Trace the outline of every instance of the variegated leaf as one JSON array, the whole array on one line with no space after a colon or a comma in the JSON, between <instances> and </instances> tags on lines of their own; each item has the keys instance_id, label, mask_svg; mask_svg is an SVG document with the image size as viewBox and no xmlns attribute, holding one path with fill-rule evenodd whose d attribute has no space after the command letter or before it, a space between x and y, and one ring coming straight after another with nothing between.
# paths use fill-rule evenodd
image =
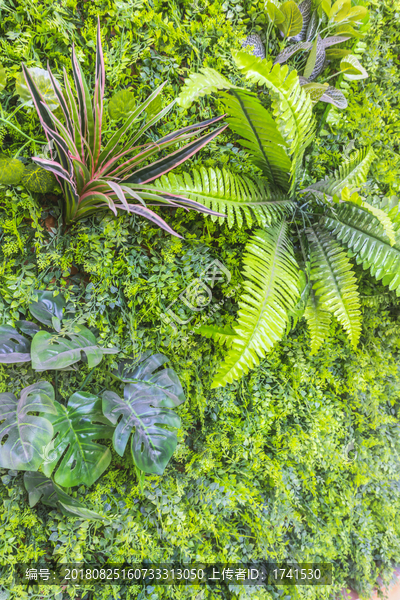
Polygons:
<instances>
[{"instance_id":1,"label":"variegated leaf","mask_svg":"<svg viewBox=\"0 0 400 600\"><path fill-rule=\"evenodd\" d=\"M300 42L305 40L307 32L311 17L312 4L312 0L303 0L298 7L302 15L303 19L303 25L300 33L293 37L292 40L296 42Z\"/></svg>"}]
</instances>

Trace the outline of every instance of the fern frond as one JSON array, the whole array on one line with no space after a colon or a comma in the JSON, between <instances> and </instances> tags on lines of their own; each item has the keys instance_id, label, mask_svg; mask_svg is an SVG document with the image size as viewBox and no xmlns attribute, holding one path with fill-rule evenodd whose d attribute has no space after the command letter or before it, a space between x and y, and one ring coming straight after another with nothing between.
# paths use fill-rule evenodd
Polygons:
<instances>
[{"instance_id":1,"label":"fern frond","mask_svg":"<svg viewBox=\"0 0 400 600\"><path fill-rule=\"evenodd\" d=\"M393 301L393 297L391 293L383 293L381 294L372 295L366 296L360 296L360 298L362 305L371 308L377 308L384 307L390 305Z\"/></svg>"},{"instance_id":2,"label":"fern frond","mask_svg":"<svg viewBox=\"0 0 400 600\"><path fill-rule=\"evenodd\" d=\"M346 187L342 190L341 195L342 201L346 202L350 202L359 206L360 206L373 215L381 224L392 246L395 244L395 231L394 226L388 214L381 209L367 202L356 192L351 193L349 189Z\"/></svg>"},{"instance_id":3,"label":"fern frond","mask_svg":"<svg viewBox=\"0 0 400 600\"><path fill-rule=\"evenodd\" d=\"M338 243L331 236L328 232L322 231L317 228L309 228L306 232L310 242L311 258L311 278L314 283L313 288L322 307L334 315L345 330L353 347L357 345L361 331L361 316L359 295L352 267L346 253Z\"/></svg>"},{"instance_id":4,"label":"fern frond","mask_svg":"<svg viewBox=\"0 0 400 600\"><path fill-rule=\"evenodd\" d=\"M333 176L324 179L311 185L307 190L321 192L329 196L340 195L341 191L346 187L353 189L365 183L371 164L375 156L375 154L372 148L365 148L355 152L335 171Z\"/></svg>"},{"instance_id":5,"label":"fern frond","mask_svg":"<svg viewBox=\"0 0 400 600\"><path fill-rule=\"evenodd\" d=\"M228 324L224 327L219 327L212 325L203 325L197 328L196 332L205 337L213 339L218 343L222 345L231 346L236 335L234 330Z\"/></svg>"},{"instance_id":6,"label":"fern frond","mask_svg":"<svg viewBox=\"0 0 400 600\"><path fill-rule=\"evenodd\" d=\"M291 181L291 192L295 187L298 174L305 150L311 142L315 134L315 123L312 113L312 102L310 97L302 88L296 71L289 72L288 65L273 65L272 61L255 57L244 52L238 52L234 58L239 69L252 81L266 86L271 94L273 114L277 121L279 129L289 148L289 152L292 156Z\"/></svg>"},{"instance_id":7,"label":"fern frond","mask_svg":"<svg viewBox=\"0 0 400 600\"><path fill-rule=\"evenodd\" d=\"M244 217L249 228L256 222L261 226L265 227L278 218L290 211L296 205L282 193L277 192L272 196L267 186L260 180L253 180L245 176L235 174L225 169L217 169L203 167L193 170L191 174L185 172L179 175L171 172L155 181L155 186L161 189L166 193L177 194L199 202L216 212L227 214L227 225L230 229L236 222L238 227L242 226ZM226 221L224 217L210 216L214 220L219 219L221 223Z\"/></svg>"},{"instance_id":8,"label":"fern frond","mask_svg":"<svg viewBox=\"0 0 400 600\"><path fill-rule=\"evenodd\" d=\"M390 219L396 232L400 229L400 201L397 196L385 197L374 196L367 198L368 203L386 213Z\"/></svg>"},{"instance_id":9,"label":"fern frond","mask_svg":"<svg viewBox=\"0 0 400 600\"><path fill-rule=\"evenodd\" d=\"M396 243L391 246L384 229L380 222L369 212L362 207L345 203L337 206L336 217L324 217L320 223L355 254L357 264L362 264L364 269L369 269L371 273L378 281L382 280L383 284L396 291L397 296L400 296L400 241L398 233L396 237Z\"/></svg>"},{"instance_id":10,"label":"fern frond","mask_svg":"<svg viewBox=\"0 0 400 600\"><path fill-rule=\"evenodd\" d=\"M288 311L295 307L299 294L299 272L288 233L288 225L284 220L265 230L257 230L247 246L244 258L244 292L239 303L240 308L235 326L236 336L224 362L220 367L213 382L213 387L223 386L239 378L255 366L285 333Z\"/></svg>"},{"instance_id":11,"label":"fern frond","mask_svg":"<svg viewBox=\"0 0 400 600\"><path fill-rule=\"evenodd\" d=\"M219 90L235 88L233 84L221 74L217 71L211 68L202 68L199 73L191 73L187 79L185 79L185 84L182 88L177 100L177 102L182 108L187 108L196 100L203 96L208 95Z\"/></svg>"},{"instance_id":12,"label":"fern frond","mask_svg":"<svg viewBox=\"0 0 400 600\"><path fill-rule=\"evenodd\" d=\"M221 93L226 112L229 116L227 120L231 129L241 137L240 143L250 151L253 163L261 169L268 180L275 188L280 187L287 191L289 187L289 175L291 168L291 161L285 151L286 143L269 111L265 109L255 95L244 90L233 90L228 93Z\"/></svg>"},{"instance_id":13,"label":"fern frond","mask_svg":"<svg viewBox=\"0 0 400 600\"><path fill-rule=\"evenodd\" d=\"M311 338L311 355L317 353L320 347L321 347L328 336L331 319L331 314L325 309L321 305L319 298L316 295L314 290L312 289L309 296L307 306L304 315L307 323Z\"/></svg>"}]
</instances>

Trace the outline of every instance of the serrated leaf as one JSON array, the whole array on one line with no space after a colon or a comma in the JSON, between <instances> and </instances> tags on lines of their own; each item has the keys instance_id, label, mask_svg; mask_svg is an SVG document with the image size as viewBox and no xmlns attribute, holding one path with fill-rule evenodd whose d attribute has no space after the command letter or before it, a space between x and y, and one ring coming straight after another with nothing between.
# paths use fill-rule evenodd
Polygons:
<instances>
[{"instance_id":1,"label":"serrated leaf","mask_svg":"<svg viewBox=\"0 0 400 600\"><path fill-rule=\"evenodd\" d=\"M285 19L280 25L279 23L279 28L282 32L286 38L294 37L302 31L303 23L303 18L301 13L296 3L290 0L281 5L280 9L285 18Z\"/></svg>"},{"instance_id":2,"label":"serrated leaf","mask_svg":"<svg viewBox=\"0 0 400 600\"><path fill-rule=\"evenodd\" d=\"M29 362L31 358L30 351L30 341L20 334L19 334L15 328L7 325L0 326L0 364L12 364L25 362Z\"/></svg>"},{"instance_id":3,"label":"serrated leaf","mask_svg":"<svg viewBox=\"0 0 400 600\"><path fill-rule=\"evenodd\" d=\"M17 159L9 158L4 156L0 156L0 184L7 185L18 185L20 182L25 170L25 166L22 162Z\"/></svg>"},{"instance_id":4,"label":"serrated leaf","mask_svg":"<svg viewBox=\"0 0 400 600\"><path fill-rule=\"evenodd\" d=\"M53 190L56 183L56 180L54 174L35 164L30 164L25 169L21 178L20 183L26 187L29 191L44 194Z\"/></svg>"},{"instance_id":5,"label":"serrated leaf","mask_svg":"<svg viewBox=\"0 0 400 600\"><path fill-rule=\"evenodd\" d=\"M38 89L50 110L53 111L59 106L59 101L52 87L50 75L47 70L36 67L29 67L28 71L37 88ZM29 106L34 106L31 94L25 80L24 74L21 71L16 78L16 93L20 98L22 102Z\"/></svg>"},{"instance_id":6,"label":"serrated leaf","mask_svg":"<svg viewBox=\"0 0 400 600\"><path fill-rule=\"evenodd\" d=\"M222 345L226 344L225 345L229 348L232 344L236 335L234 330L230 325L226 325L223 327L218 327L214 325L202 325L193 330L196 333L208 338L213 339L218 343Z\"/></svg>"},{"instance_id":7,"label":"serrated leaf","mask_svg":"<svg viewBox=\"0 0 400 600\"><path fill-rule=\"evenodd\" d=\"M48 326L52 326L52 321L53 317L56 317L62 321L64 310L66 306L65 300L62 294L54 295L53 291L43 290L35 290L34 294L37 298L37 300L30 303L29 310L33 317L42 323Z\"/></svg>"},{"instance_id":8,"label":"serrated leaf","mask_svg":"<svg viewBox=\"0 0 400 600\"><path fill-rule=\"evenodd\" d=\"M193 102L199 98L222 89L230 89L236 87L229 80L212 68L202 68L199 73L191 73L187 79L185 79L185 83L178 97L177 102L182 108L188 108Z\"/></svg>"},{"instance_id":9,"label":"serrated leaf","mask_svg":"<svg viewBox=\"0 0 400 600\"><path fill-rule=\"evenodd\" d=\"M51 440L53 433L53 428L47 417L49 413L55 413L54 398L54 390L50 383L44 381L40 381L22 390L19 400L13 393L0 393L0 442L7 436L6 442L0 445L0 467L19 470L37 470L43 461L42 450ZM36 416L29 413L45 413L45 416Z\"/></svg>"},{"instance_id":10,"label":"serrated leaf","mask_svg":"<svg viewBox=\"0 0 400 600\"><path fill-rule=\"evenodd\" d=\"M319 299L316 295L314 290L312 288L311 290L306 309L304 315L307 323L311 338L311 355L315 354L323 344L328 336L331 320L331 315L327 310L322 307Z\"/></svg>"},{"instance_id":11,"label":"serrated leaf","mask_svg":"<svg viewBox=\"0 0 400 600\"><path fill-rule=\"evenodd\" d=\"M349 55L342 59L340 65L341 70L345 78L352 81L364 79L368 77L368 74L357 58L357 57L353 55Z\"/></svg>"},{"instance_id":12,"label":"serrated leaf","mask_svg":"<svg viewBox=\"0 0 400 600\"><path fill-rule=\"evenodd\" d=\"M180 427L180 418L172 409L180 405L185 399L181 385L175 372L171 369L157 370L166 362L167 358L160 354L151 356L145 355L134 361L126 361L118 368L116 376L126 381L133 381L125 386L123 399L113 392L107 391L103 393L103 413L116 427L113 439L113 445L119 455L123 456L128 441L131 435L131 451L134 464L144 472L161 475L165 468L175 449L177 442L176 431L171 431L168 427L175 429Z\"/></svg>"},{"instance_id":13,"label":"serrated leaf","mask_svg":"<svg viewBox=\"0 0 400 600\"><path fill-rule=\"evenodd\" d=\"M113 95L109 102L108 109L109 115L113 120L118 121L123 118L127 118L135 109L137 104L134 93L128 90L124 89L119 91Z\"/></svg>"},{"instance_id":14,"label":"serrated leaf","mask_svg":"<svg viewBox=\"0 0 400 600\"><path fill-rule=\"evenodd\" d=\"M45 476L51 476L55 469L54 479L57 484L66 487L83 484L90 486L98 479L109 465L111 460L111 454L108 448L95 442L100 439L111 439L114 429L103 416L101 409L101 399L94 395L84 392L76 392L70 397L66 407L55 401L55 413L48 416L54 431L55 446L48 459L43 462L42 468Z\"/></svg>"}]
</instances>

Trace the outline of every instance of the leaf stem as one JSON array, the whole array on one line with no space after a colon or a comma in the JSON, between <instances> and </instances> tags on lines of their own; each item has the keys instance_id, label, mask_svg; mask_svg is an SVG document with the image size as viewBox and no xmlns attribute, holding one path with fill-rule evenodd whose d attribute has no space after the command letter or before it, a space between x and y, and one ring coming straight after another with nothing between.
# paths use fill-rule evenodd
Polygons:
<instances>
[{"instance_id":1,"label":"leaf stem","mask_svg":"<svg viewBox=\"0 0 400 600\"><path fill-rule=\"evenodd\" d=\"M0 121L1 121L7 124L16 130L22 135L28 139L29 140L35 143L42 143L42 144L46 142L46 140L36 140L32 138L23 132L16 126L8 120L1 117L0 116Z\"/></svg>"},{"instance_id":2,"label":"leaf stem","mask_svg":"<svg viewBox=\"0 0 400 600\"><path fill-rule=\"evenodd\" d=\"M80 388L79 389L78 391L82 391L92 378L96 367L93 367L89 372Z\"/></svg>"}]
</instances>

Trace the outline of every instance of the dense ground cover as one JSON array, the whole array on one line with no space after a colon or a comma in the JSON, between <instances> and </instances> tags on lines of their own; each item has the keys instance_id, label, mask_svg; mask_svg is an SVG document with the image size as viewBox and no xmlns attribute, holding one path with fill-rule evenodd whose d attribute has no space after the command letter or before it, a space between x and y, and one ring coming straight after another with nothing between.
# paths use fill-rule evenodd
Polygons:
<instances>
[{"instance_id":1,"label":"dense ground cover","mask_svg":"<svg viewBox=\"0 0 400 600\"><path fill-rule=\"evenodd\" d=\"M233 319L240 294L240 264L251 229L230 227L198 214L169 210L167 221L184 239L172 238L137 216L102 214L63 229L60 195L34 196L21 187L0 188L1 230L0 314L4 324L28 316L28 304L34 289L63 290L71 309L98 332L104 346L118 346L127 357L134 351L162 352L168 356L184 387L186 400L177 410L181 418L177 449L162 478L146 474L142 487L130 459L113 453L111 466L92 487L79 486L71 494L97 512L113 515L110 525L66 515L39 504L30 509L21 474L2 470L1 562L22 562L52 555L69 562L88 560L241 562L270 558L334 563L335 588L261 589L121 588L22 590L5 578L0 598L116 598L330 598L347 583L367 594L379 571L389 574L392 564L400 561L399 490L398 357L400 341L396 297L357 269L363 300L363 327L359 349L352 351L336 322L331 322L329 342L314 356L309 355L310 338L302 322L244 379L218 391L209 391L217 361L224 353L213 341L189 333L203 313L177 333L161 318L170 304L217 258L232 275L214 283L211 321L223 324ZM47 58L55 72L69 66L70 44L74 41L86 75L92 74L97 14L101 18L109 95L131 84L140 99L167 78L163 105L176 96L186 75L208 65L229 76L233 71L231 50L240 47L240 36L252 30L265 34L263 4L232 2L162 2L0 3L0 62L6 67L9 79L20 70L21 59L29 66L46 66ZM316 181L332 171L351 148L373 145L377 158L368 181L370 192L390 196L399 192L397 109L399 2L371 2L371 28L356 50L370 74L369 79L342 86L350 105L344 112L332 109L312 149L305 156ZM254 171L232 133L224 132L191 161L197 166L229 167L239 174ZM81 384L95 394L118 387L108 373L116 359L107 356L86 384L86 365L60 376L59 397L66 398ZM220 108L218 101L203 100L188 110L177 107L157 132L158 136L208 117ZM0 392L15 392L39 379L54 380L51 374L36 373L27 366L0 366ZM0 120L3 151L13 155L27 141L25 137ZM44 139L35 111L20 111L16 117L23 132L35 139ZM3 110L9 114L16 100L10 85L0 95ZM31 142L23 150L23 157L38 151ZM178 313L184 320L187 310L180 303ZM277 53L277 40L272 38L269 48Z\"/></svg>"}]
</instances>

